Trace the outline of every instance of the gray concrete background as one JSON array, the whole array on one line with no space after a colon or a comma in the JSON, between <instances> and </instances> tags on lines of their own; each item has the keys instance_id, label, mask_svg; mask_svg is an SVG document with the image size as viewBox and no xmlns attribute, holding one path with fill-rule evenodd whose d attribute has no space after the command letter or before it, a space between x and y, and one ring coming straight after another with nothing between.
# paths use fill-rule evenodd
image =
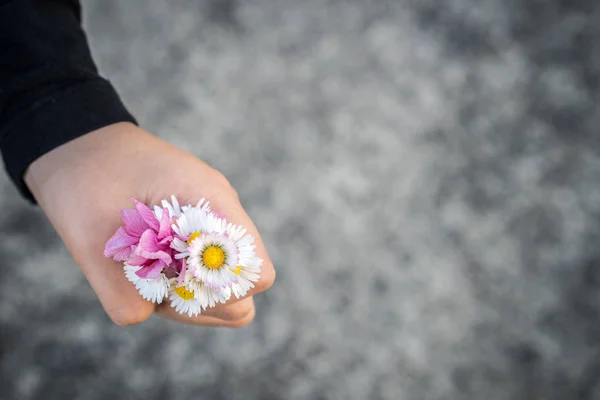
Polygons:
<instances>
[{"instance_id":1,"label":"gray concrete background","mask_svg":"<svg viewBox=\"0 0 600 400\"><path fill-rule=\"evenodd\" d=\"M6 277L0 281L1 399L600 399L600 147L598 102L600 95L600 3L594 1L524 0L375 1L259 0L233 1L84 0L86 28L101 71L114 82L143 127L188 150L221 170L239 191L246 208L259 227L279 274L272 290L256 298L258 314L253 324L239 332L178 326L155 317L140 326L121 328L111 325L89 287L41 213L31 211L4 177L0 177L0 261Z\"/></svg>"}]
</instances>

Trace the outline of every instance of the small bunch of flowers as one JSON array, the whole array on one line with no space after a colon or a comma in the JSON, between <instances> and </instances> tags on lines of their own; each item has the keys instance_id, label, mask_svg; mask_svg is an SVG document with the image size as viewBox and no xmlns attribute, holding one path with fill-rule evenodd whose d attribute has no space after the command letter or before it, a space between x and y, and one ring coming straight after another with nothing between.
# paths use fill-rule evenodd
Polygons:
<instances>
[{"instance_id":1,"label":"small bunch of flowers","mask_svg":"<svg viewBox=\"0 0 600 400\"><path fill-rule=\"evenodd\" d=\"M227 222L226 218L218 213L211 211L209 202L202 198L195 206L189 205L181 207L175 196L171 196L171 202L164 200L152 210L144 204L132 198L135 208L120 211L123 224L107 242L104 251L105 256L124 263L125 276L136 288L144 299L159 304L168 296L171 305L178 313L194 316L219 303L225 303L233 294L237 298L245 296L258 280L262 261L255 253L254 239L243 227Z\"/></svg>"}]
</instances>

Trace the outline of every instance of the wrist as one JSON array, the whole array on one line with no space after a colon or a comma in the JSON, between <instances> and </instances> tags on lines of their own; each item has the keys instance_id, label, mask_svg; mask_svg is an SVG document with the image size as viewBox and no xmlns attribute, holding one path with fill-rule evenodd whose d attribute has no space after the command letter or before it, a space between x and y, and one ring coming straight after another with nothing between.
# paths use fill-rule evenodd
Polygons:
<instances>
[{"instance_id":1,"label":"wrist","mask_svg":"<svg viewBox=\"0 0 600 400\"><path fill-rule=\"evenodd\" d=\"M115 150L126 148L128 142L144 132L136 126L128 122L119 122L88 133L61 145L35 160L27 169L24 176L24 181L41 207L45 209L53 203L62 200L56 195L67 190L71 193L84 188L79 186L83 183L92 183L100 178L106 172L107 166L115 165L117 155Z\"/></svg>"}]
</instances>

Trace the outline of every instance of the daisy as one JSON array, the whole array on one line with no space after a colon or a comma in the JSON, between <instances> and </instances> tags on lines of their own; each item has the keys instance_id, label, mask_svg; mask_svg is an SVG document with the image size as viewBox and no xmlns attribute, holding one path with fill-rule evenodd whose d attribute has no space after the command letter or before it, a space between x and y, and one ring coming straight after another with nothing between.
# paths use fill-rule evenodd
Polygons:
<instances>
[{"instance_id":1,"label":"daisy","mask_svg":"<svg viewBox=\"0 0 600 400\"><path fill-rule=\"evenodd\" d=\"M171 306L180 314L186 314L190 317L199 315L201 313L202 305L201 301L196 298L196 293L188 288L186 285L178 285L174 279L169 289L169 297L171 302Z\"/></svg>"},{"instance_id":2,"label":"daisy","mask_svg":"<svg viewBox=\"0 0 600 400\"><path fill-rule=\"evenodd\" d=\"M201 305L204 310L214 307L218 303L226 303L226 301L230 299L232 293L231 288L213 289L203 284L203 282L198 280L189 270L185 275L183 286L194 293L197 300L199 300Z\"/></svg>"},{"instance_id":3,"label":"daisy","mask_svg":"<svg viewBox=\"0 0 600 400\"><path fill-rule=\"evenodd\" d=\"M178 259L189 257L189 253L188 246L203 233L211 233L222 234L226 232L227 226L225 219L218 216L211 212L207 209L196 206L183 212L172 228L176 235L171 245L171 247L179 253L174 256Z\"/></svg>"},{"instance_id":4,"label":"daisy","mask_svg":"<svg viewBox=\"0 0 600 400\"><path fill-rule=\"evenodd\" d=\"M226 226L226 232L229 238L234 242L237 249L237 254L238 258L237 265L231 270L238 278L238 282L232 285L233 294L238 298L245 296L250 288L254 287L253 282L257 282L260 277L260 268L262 264L262 260L256 256L255 251L254 238L250 235L246 235L246 228L230 223Z\"/></svg>"},{"instance_id":5,"label":"daisy","mask_svg":"<svg viewBox=\"0 0 600 400\"><path fill-rule=\"evenodd\" d=\"M238 282L238 278L234 271L238 264L238 250L234 242L230 240L227 235L215 233L202 233L191 241L187 247L188 256L187 261L188 270L192 272L197 279L203 282L207 286L211 288L222 288L231 287L232 284Z\"/></svg>"},{"instance_id":6,"label":"daisy","mask_svg":"<svg viewBox=\"0 0 600 400\"><path fill-rule=\"evenodd\" d=\"M135 273L143 267L139 266L133 266L126 264L124 266L125 275L129 281L133 283L138 291L142 296L145 299L154 303L160 304L167 295L170 284L169 280L163 272L155 278L141 278Z\"/></svg>"}]
</instances>

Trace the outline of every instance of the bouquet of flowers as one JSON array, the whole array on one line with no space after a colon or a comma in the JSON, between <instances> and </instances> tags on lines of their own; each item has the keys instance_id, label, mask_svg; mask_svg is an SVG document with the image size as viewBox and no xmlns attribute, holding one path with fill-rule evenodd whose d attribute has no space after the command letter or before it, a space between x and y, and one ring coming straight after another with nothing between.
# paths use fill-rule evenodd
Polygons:
<instances>
[{"instance_id":1,"label":"bouquet of flowers","mask_svg":"<svg viewBox=\"0 0 600 400\"><path fill-rule=\"evenodd\" d=\"M262 261L255 253L254 238L242 227L231 223L221 214L211 211L209 202L202 199L195 205L181 206L175 196L171 196L171 202L164 200L152 209L133 198L134 208L120 211L123 224L107 242L104 251L105 256L123 263L125 276L136 288L144 299L160 305L167 296L178 313L193 316L219 303L224 303L231 298L232 294L238 298L245 296L258 280Z\"/></svg>"}]
</instances>

